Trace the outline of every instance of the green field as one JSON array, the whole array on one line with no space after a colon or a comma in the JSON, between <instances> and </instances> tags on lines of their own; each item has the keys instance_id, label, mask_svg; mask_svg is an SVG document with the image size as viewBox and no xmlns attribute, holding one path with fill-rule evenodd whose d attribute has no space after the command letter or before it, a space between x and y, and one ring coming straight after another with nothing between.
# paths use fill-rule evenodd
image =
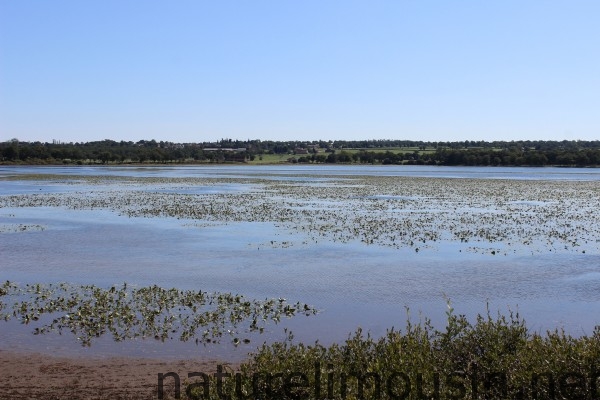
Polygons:
<instances>
[{"instance_id":1,"label":"green field","mask_svg":"<svg viewBox=\"0 0 600 400\"><path fill-rule=\"evenodd\" d=\"M411 154L415 152L419 154L435 153L436 149L432 147L424 149L420 149L417 147L381 147L379 148L357 148L335 149L336 154L344 153L351 154L355 154L364 151L376 153L384 153L389 151L394 153ZM312 153L307 154L267 154L257 155L253 161L248 161L248 164L256 165L269 164L287 163L289 158L310 157ZM319 154L329 155L330 154L321 149L318 153Z\"/></svg>"}]
</instances>

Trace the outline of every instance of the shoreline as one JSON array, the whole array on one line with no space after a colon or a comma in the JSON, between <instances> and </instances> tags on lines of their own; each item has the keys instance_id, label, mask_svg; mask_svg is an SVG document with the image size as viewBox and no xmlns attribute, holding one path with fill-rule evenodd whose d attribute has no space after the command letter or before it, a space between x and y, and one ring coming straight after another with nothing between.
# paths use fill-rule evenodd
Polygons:
<instances>
[{"instance_id":1,"label":"shoreline","mask_svg":"<svg viewBox=\"0 0 600 400\"><path fill-rule=\"evenodd\" d=\"M0 349L0 374L3 378L3 389L0 393L1 400L37 399L83 399L94 400L125 399L132 400L157 398L158 373L176 372L184 380L188 373L203 372L212 375L216 370L218 364L238 370L240 364L211 359L189 359L171 360L151 358L125 357L81 357L50 355L34 352L4 350ZM165 381L165 399L172 398L172 388Z\"/></svg>"},{"instance_id":2,"label":"shoreline","mask_svg":"<svg viewBox=\"0 0 600 400\"><path fill-rule=\"evenodd\" d=\"M587 169L599 169L600 165L563 165L559 164L537 165L468 165L464 164L452 165L441 164L437 165L421 164L411 164L407 163L399 164L367 163L296 163L283 161L277 162L262 162L258 163L250 162L229 162L215 163L199 162L195 163L191 162L155 163L109 163L105 164L99 163L85 163L81 164L73 163L20 163L0 162L0 167L103 167L182 167L196 166L200 167L209 166L207 167L221 166L245 166L250 167L273 166L357 166L366 167L373 166L396 167L445 167L468 168L527 168L538 169L542 168Z\"/></svg>"}]
</instances>

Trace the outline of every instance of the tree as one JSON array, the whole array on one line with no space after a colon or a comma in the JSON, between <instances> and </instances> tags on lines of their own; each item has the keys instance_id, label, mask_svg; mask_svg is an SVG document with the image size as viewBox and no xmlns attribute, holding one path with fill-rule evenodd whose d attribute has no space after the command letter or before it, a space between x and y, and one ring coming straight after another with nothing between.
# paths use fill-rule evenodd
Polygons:
<instances>
[{"instance_id":1,"label":"tree","mask_svg":"<svg viewBox=\"0 0 600 400\"><path fill-rule=\"evenodd\" d=\"M17 161L19 158L19 143L18 139L14 138L9 141L9 146L4 149L3 156L7 159L13 161Z\"/></svg>"}]
</instances>

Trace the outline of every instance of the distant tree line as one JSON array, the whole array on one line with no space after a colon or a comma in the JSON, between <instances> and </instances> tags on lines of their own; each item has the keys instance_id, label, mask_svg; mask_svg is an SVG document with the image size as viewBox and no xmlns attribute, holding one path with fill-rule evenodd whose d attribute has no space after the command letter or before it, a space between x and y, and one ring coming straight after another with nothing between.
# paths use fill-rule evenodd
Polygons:
<instances>
[{"instance_id":1,"label":"distant tree line","mask_svg":"<svg viewBox=\"0 0 600 400\"><path fill-rule=\"evenodd\" d=\"M344 163L434 165L501 166L542 166L547 165L570 166L600 166L600 141L480 141L434 142L399 140L337 141L272 141L223 139L217 142L179 143L151 140L142 140L137 142L108 140L80 143L62 143L23 142L13 139L0 144L0 162L7 164L107 164L134 163L238 163L251 161L266 154L290 155L289 161L296 163Z\"/></svg>"},{"instance_id":2,"label":"distant tree line","mask_svg":"<svg viewBox=\"0 0 600 400\"><path fill-rule=\"evenodd\" d=\"M362 150L358 152L351 153L343 150L339 153L331 153L323 160L315 160L314 156L301 158L296 162L354 163L373 164L443 165L448 166L578 166L600 166L600 149L569 149L541 150L522 148L514 148L501 150L474 148L469 148L460 150L449 148L439 148L434 152L429 153L416 151L403 153L388 151L382 152Z\"/></svg>"}]
</instances>

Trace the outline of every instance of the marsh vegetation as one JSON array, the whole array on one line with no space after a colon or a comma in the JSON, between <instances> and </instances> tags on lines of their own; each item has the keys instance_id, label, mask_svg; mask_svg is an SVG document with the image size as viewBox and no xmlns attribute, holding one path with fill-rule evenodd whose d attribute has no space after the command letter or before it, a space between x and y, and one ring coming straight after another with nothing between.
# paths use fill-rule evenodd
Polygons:
<instances>
[{"instance_id":1,"label":"marsh vegetation","mask_svg":"<svg viewBox=\"0 0 600 400\"><path fill-rule=\"evenodd\" d=\"M269 322L275 323L298 314L309 316L318 312L311 305L299 303L291 304L284 299L266 299L262 301L250 300L241 295L161 288L155 285L150 287L128 288L126 283L121 286L104 289L93 285L77 286L64 283L56 284L27 284L22 287L7 280L0 288L0 319L8 321L12 318L32 326L32 332L37 335L52 332L71 332L83 346L90 346L94 339L106 334L111 336L116 341L135 338L145 338L163 341L177 339L184 341L192 340L197 344L219 342L224 335L234 345L251 342L245 334L249 332L262 332Z\"/></svg>"},{"instance_id":2,"label":"marsh vegetation","mask_svg":"<svg viewBox=\"0 0 600 400\"><path fill-rule=\"evenodd\" d=\"M600 353L595 321L577 307L598 308L598 258L600 251L600 182L596 179L478 179L471 176L447 177L388 176L381 172L344 174L344 170L316 173L227 170L225 174L211 176L212 170L192 169L157 172L145 169L89 170L87 174L59 173L6 174L0 181L7 189L0 198L0 232L8 245L2 249L12 279L1 287L2 317L27 324L38 335L72 332L85 347L104 336L121 342L140 337L156 343L181 341L203 344L220 342L240 348L248 342L256 349L256 334L265 331L265 343L243 368L246 373L273 373L320 365L324 377L330 372L351 374L360 370L384 375L384 368L404 371L413 383L420 371L425 379L457 371L469 375L475 363L483 375L495 369L506 370L510 393L518 393L532 373L562 373L569 367L583 374ZM571 332L539 330L539 320L528 328L517 314L501 317L448 314L444 324L423 319L400 323L390 304L401 308L410 301L414 310L447 290L481 306L492 296L511 306L535 303L536 308L520 308L525 313L557 306L548 323L557 326L572 314L593 328ZM330 333L348 327L364 326L345 342L337 337L310 345L301 330ZM51 266L45 267L43 257L30 258L26 251L47 251L57 245L69 255L53 254ZM116 255L106 253L102 236L115 235ZM179 276L176 286L152 284L167 276ZM284 342L272 329L279 320L288 337ZM87 230L105 220L115 225L95 232ZM357 397L358 386L347 386L347 398ZM85 266L88 252L95 260L108 259ZM221 290L209 291L229 285L240 295ZM333 395L342 398L341 386L335 386ZM159 247L144 258L138 253ZM378 326L391 330L371 333ZM434 390L430 379L425 391ZM89 219L75 226L77 218ZM17 271L26 263L29 271ZM344 318L348 325L336 325ZM31 260L42 262L34 268ZM144 225L144 230L128 229Z\"/></svg>"},{"instance_id":3,"label":"marsh vegetation","mask_svg":"<svg viewBox=\"0 0 600 400\"><path fill-rule=\"evenodd\" d=\"M563 399L582 399L597 398L599 373L596 362L600 356L600 327L592 335L574 338L559 329L541 334L530 331L518 313L478 315L473 323L464 315L458 315L448 303L446 326L441 329L434 328L426 317L415 324L409 318L403 330L390 329L382 338L374 338L359 329L343 343L327 346L316 343L309 345L295 342L292 333L286 341L262 346L240 370L234 378L234 371L228 371L232 378L224 379L220 391L216 380L211 376L207 393L193 378L187 381L188 399L210 393L213 399L224 394L236 398L289 399Z\"/></svg>"},{"instance_id":4,"label":"marsh vegetation","mask_svg":"<svg viewBox=\"0 0 600 400\"><path fill-rule=\"evenodd\" d=\"M65 193L42 193L0 196L0 208L57 207L74 210L106 209L130 218L147 218L164 217L181 219L192 225L256 222L269 222L284 230L298 234L298 240L282 243L276 240L258 243L257 247L298 246L325 241L413 249L415 253L438 250L449 244L457 252L473 252L493 255L597 252L600 246L600 187L596 181L540 181L453 179L375 176L296 176L296 180L253 178L152 178L133 177L28 175L18 179L61 183L65 185L75 185L75 189ZM90 185L94 190L82 192L76 190L77 185ZM20 230L18 226L12 227L5 224L3 230ZM227 186L237 190L224 190Z\"/></svg>"}]
</instances>

